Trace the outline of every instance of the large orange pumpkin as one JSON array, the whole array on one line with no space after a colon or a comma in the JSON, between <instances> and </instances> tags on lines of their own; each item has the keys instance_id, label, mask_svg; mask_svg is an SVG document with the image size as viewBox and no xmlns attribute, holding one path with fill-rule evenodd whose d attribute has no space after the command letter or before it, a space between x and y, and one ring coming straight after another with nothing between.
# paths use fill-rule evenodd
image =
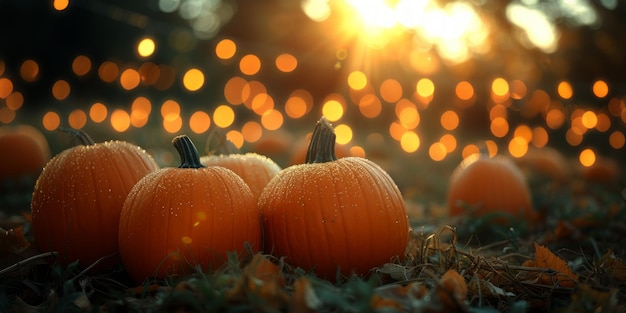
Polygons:
<instances>
[{"instance_id":1,"label":"large orange pumpkin","mask_svg":"<svg viewBox=\"0 0 626 313\"><path fill-rule=\"evenodd\" d=\"M172 142L181 156L182 164L177 168L173 167L163 168L147 175L135 185L125 201L119 224L119 241L120 253L124 266L135 282L140 283L150 277L163 278L170 275L182 275L188 273L189 268L198 266L205 270L218 268L226 261L228 252L244 252L247 243L253 252L259 250L261 243L260 217L255 198L244 180L229 169L217 166L206 167L200 163L198 152L189 138L183 135L175 138Z\"/></svg>"},{"instance_id":2,"label":"large orange pumpkin","mask_svg":"<svg viewBox=\"0 0 626 313\"><path fill-rule=\"evenodd\" d=\"M510 218L518 218L528 221L534 220L536 215L532 207L531 193L524 174L510 158L503 155L497 155L493 157L484 156L480 154L473 154L462 161L453 172L450 178L447 194L447 204L451 216L463 215L484 216L488 214L499 215L494 221L504 224L512 222Z\"/></svg>"},{"instance_id":3,"label":"large orange pumpkin","mask_svg":"<svg viewBox=\"0 0 626 313\"><path fill-rule=\"evenodd\" d=\"M282 169L273 160L263 155L254 152L244 153L239 153L233 145L232 147L226 139L222 138L218 154L209 154L200 158L200 162L206 166L221 166L231 170L242 178L250 188L256 200L267 183Z\"/></svg>"},{"instance_id":4,"label":"large orange pumpkin","mask_svg":"<svg viewBox=\"0 0 626 313\"><path fill-rule=\"evenodd\" d=\"M102 143L95 143L84 131L72 131L81 144L61 152L48 162L36 182L31 203L32 215L32 228L35 244L40 251L59 251L61 264L65 265L78 259L81 265L86 266L105 256L118 252L117 226L124 201L128 193L138 180L159 167L144 149L124 141L109 141Z\"/></svg>"},{"instance_id":5,"label":"large orange pumpkin","mask_svg":"<svg viewBox=\"0 0 626 313\"><path fill-rule=\"evenodd\" d=\"M389 175L376 164L364 158L348 157L337 159L334 152L335 138L334 129L323 116L315 127L305 164L295 165L286 168L270 181L259 198L259 206L262 216L266 252L279 257L285 257L285 261L306 270L313 270L320 276L333 280L340 274L363 274L403 254L408 240L408 224L405 203L399 190Z\"/></svg>"},{"instance_id":6,"label":"large orange pumpkin","mask_svg":"<svg viewBox=\"0 0 626 313\"><path fill-rule=\"evenodd\" d=\"M32 126L23 124L12 126L8 126L0 127L0 160L0 183L9 182L15 184L26 178L30 178L31 188L33 183L51 157L48 143L44 135L36 128Z\"/></svg>"}]
</instances>

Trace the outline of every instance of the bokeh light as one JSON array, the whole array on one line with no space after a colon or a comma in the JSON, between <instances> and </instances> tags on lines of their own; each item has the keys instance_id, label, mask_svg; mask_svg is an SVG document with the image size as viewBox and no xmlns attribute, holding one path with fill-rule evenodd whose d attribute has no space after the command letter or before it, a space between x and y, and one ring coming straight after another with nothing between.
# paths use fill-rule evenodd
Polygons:
<instances>
[{"instance_id":1,"label":"bokeh light","mask_svg":"<svg viewBox=\"0 0 626 313\"><path fill-rule=\"evenodd\" d=\"M209 114L203 111L199 110L192 113L189 119L189 127L194 133L199 134L205 133L209 129L211 124L211 120Z\"/></svg>"},{"instance_id":2,"label":"bokeh light","mask_svg":"<svg viewBox=\"0 0 626 313\"><path fill-rule=\"evenodd\" d=\"M200 70L196 68L191 68L184 73L183 78L183 85L187 90L192 91L196 91L200 89L204 85L205 79L204 73Z\"/></svg>"},{"instance_id":3,"label":"bokeh light","mask_svg":"<svg viewBox=\"0 0 626 313\"><path fill-rule=\"evenodd\" d=\"M142 38L137 45L137 52L140 57L145 58L149 57L153 55L156 49L156 42L151 38Z\"/></svg>"},{"instance_id":4,"label":"bokeh light","mask_svg":"<svg viewBox=\"0 0 626 313\"><path fill-rule=\"evenodd\" d=\"M591 149L589 148L585 148L587 149L582 150L579 155L579 160L580 164L586 167L589 167L593 165L596 161L596 156L595 152Z\"/></svg>"},{"instance_id":5,"label":"bokeh light","mask_svg":"<svg viewBox=\"0 0 626 313\"><path fill-rule=\"evenodd\" d=\"M111 113L110 120L111 125L115 131L120 132L124 132L129 129L130 125L131 125L131 121L129 113L122 109L116 109Z\"/></svg>"},{"instance_id":6,"label":"bokeh light","mask_svg":"<svg viewBox=\"0 0 626 313\"><path fill-rule=\"evenodd\" d=\"M261 61L259 57L253 54L248 54L241 58L239 65L240 70L243 74L251 76L256 74L260 71L261 67Z\"/></svg>"},{"instance_id":7,"label":"bokeh light","mask_svg":"<svg viewBox=\"0 0 626 313\"><path fill-rule=\"evenodd\" d=\"M216 107L213 113L213 120L215 125L221 128L226 128L232 125L235 119L235 112L230 106L226 105L220 105Z\"/></svg>"},{"instance_id":8,"label":"bokeh light","mask_svg":"<svg viewBox=\"0 0 626 313\"><path fill-rule=\"evenodd\" d=\"M99 102L97 102L91 105L89 112L89 116L92 121L96 123L100 123L104 121L107 118L108 114L108 108L103 104Z\"/></svg>"},{"instance_id":9,"label":"bokeh light","mask_svg":"<svg viewBox=\"0 0 626 313\"><path fill-rule=\"evenodd\" d=\"M277 69L282 72L288 73L294 71L298 65L298 61L294 55L288 53L285 53L278 55L275 60L275 64Z\"/></svg>"},{"instance_id":10,"label":"bokeh light","mask_svg":"<svg viewBox=\"0 0 626 313\"><path fill-rule=\"evenodd\" d=\"M226 60L230 59L236 54L237 48L237 47L234 41L230 39L223 39L218 42L218 43L215 48L215 52L217 57L221 59Z\"/></svg>"}]
</instances>

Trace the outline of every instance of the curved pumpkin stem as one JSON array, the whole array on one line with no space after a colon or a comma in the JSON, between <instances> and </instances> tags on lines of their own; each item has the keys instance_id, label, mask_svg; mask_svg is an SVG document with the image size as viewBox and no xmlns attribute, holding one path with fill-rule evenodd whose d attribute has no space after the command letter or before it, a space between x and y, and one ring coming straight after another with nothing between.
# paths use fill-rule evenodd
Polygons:
<instances>
[{"instance_id":1,"label":"curved pumpkin stem","mask_svg":"<svg viewBox=\"0 0 626 313\"><path fill-rule=\"evenodd\" d=\"M306 164L319 163L323 163L338 160L334 152L336 136L333 128L329 121L323 116L322 116L315 126L307 152L306 159Z\"/></svg>"},{"instance_id":2,"label":"curved pumpkin stem","mask_svg":"<svg viewBox=\"0 0 626 313\"><path fill-rule=\"evenodd\" d=\"M73 138L76 146L77 145L94 145L95 141L84 131L83 130L66 127L59 127L58 130L64 132L69 133Z\"/></svg>"},{"instance_id":3,"label":"curved pumpkin stem","mask_svg":"<svg viewBox=\"0 0 626 313\"><path fill-rule=\"evenodd\" d=\"M195 146L189 137L185 135L180 135L175 137L172 141L174 146L178 152L181 158L181 165L177 168L202 168L206 167L200 162L199 154Z\"/></svg>"}]
</instances>

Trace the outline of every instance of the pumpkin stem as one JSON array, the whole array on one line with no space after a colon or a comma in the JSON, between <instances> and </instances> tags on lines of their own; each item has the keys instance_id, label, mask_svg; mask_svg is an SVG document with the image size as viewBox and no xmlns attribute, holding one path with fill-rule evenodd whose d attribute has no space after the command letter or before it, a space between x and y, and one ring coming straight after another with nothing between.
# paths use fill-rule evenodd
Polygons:
<instances>
[{"instance_id":1,"label":"pumpkin stem","mask_svg":"<svg viewBox=\"0 0 626 313\"><path fill-rule=\"evenodd\" d=\"M68 127L59 127L58 130L62 132L68 133L72 136L74 141L74 145L84 145L86 146L95 144L94 140L84 131L79 129L76 129Z\"/></svg>"},{"instance_id":2,"label":"pumpkin stem","mask_svg":"<svg viewBox=\"0 0 626 313\"><path fill-rule=\"evenodd\" d=\"M315 126L307 152L306 159L306 164L319 163L323 163L337 160L334 149L335 145L336 136L333 128L329 121L323 116L322 116Z\"/></svg>"},{"instance_id":3,"label":"pumpkin stem","mask_svg":"<svg viewBox=\"0 0 626 313\"><path fill-rule=\"evenodd\" d=\"M239 153L239 149L234 145L232 141L228 140L218 129L213 129L209 134L207 140L207 147L206 151L207 155L211 155L222 154L226 155L235 154Z\"/></svg>"},{"instance_id":4,"label":"pumpkin stem","mask_svg":"<svg viewBox=\"0 0 626 313\"><path fill-rule=\"evenodd\" d=\"M200 162L200 157L198 152L195 146L191 140L187 135L178 135L171 141L178 152L181 158L181 165L177 168L202 168L206 167Z\"/></svg>"}]
</instances>

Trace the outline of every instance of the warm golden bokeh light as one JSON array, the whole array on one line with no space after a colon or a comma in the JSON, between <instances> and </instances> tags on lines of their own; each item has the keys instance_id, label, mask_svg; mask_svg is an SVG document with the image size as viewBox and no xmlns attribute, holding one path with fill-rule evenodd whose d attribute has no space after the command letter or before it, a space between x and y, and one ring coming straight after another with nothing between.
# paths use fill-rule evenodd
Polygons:
<instances>
[{"instance_id":1,"label":"warm golden bokeh light","mask_svg":"<svg viewBox=\"0 0 626 313\"><path fill-rule=\"evenodd\" d=\"M280 128L283 124L284 120L283 114L279 111L274 109L269 109L271 110L266 110L261 116L261 125L266 129L271 131L272 130L276 130Z\"/></svg>"},{"instance_id":2,"label":"warm golden bokeh light","mask_svg":"<svg viewBox=\"0 0 626 313\"><path fill-rule=\"evenodd\" d=\"M248 83L245 79L239 76L234 76L227 81L224 88L224 94L225 98L229 103L234 105L238 105L243 103L242 93L244 89Z\"/></svg>"},{"instance_id":3,"label":"warm golden bokeh light","mask_svg":"<svg viewBox=\"0 0 626 313\"><path fill-rule=\"evenodd\" d=\"M583 126L589 129L594 128L597 126L598 120L596 113L592 111L585 111L581 117L581 121Z\"/></svg>"},{"instance_id":4,"label":"warm golden bokeh light","mask_svg":"<svg viewBox=\"0 0 626 313\"><path fill-rule=\"evenodd\" d=\"M83 110L79 109L74 109L68 116L68 123L71 128L77 129L81 129L86 125L87 121L87 115Z\"/></svg>"},{"instance_id":5,"label":"warm golden bokeh light","mask_svg":"<svg viewBox=\"0 0 626 313\"><path fill-rule=\"evenodd\" d=\"M13 83L9 78L3 77L1 78L0 79L0 99L4 99L8 97L9 95L13 93L13 89L14 87Z\"/></svg>"},{"instance_id":6,"label":"warm golden bokeh light","mask_svg":"<svg viewBox=\"0 0 626 313\"><path fill-rule=\"evenodd\" d=\"M123 132L129 129L131 122L130 115L125 110L121 109L116 109L111 113L110 120L111 125L115 131L119 132Z\"/></svg>"},{"instance_id":7,"label":"warm golden bokeh light","mask_svg":"<svg viewBox=\"0 0 626 313\"><path fill-rule=\"evenodd\" d=\"M617 150L618 149L622 149L624 146L626 142L626 138L623 132L618 130L616 130L609 135L609 143L611 147Z\"/></svg>"},{"instance_id":8,"label":"warm golden bokeh light","mask_svg":"<svg viewBox=\"0 0 626 313\"><path fill-rule=\"evenodd\" d=\"M120 70L118 66L114 63L110 61L104 61L100 66L98 70L98 75L103 82L111 83L111 82L115 81L119 74Z\"/></svg>"},{"instance_id":9,"label":"warm golden bokeh light","mask_svg":"<svg viewBox=\"0 0 626 313\"><path fill-rule=\"evenodd\" d=\"M298 64L298 59L297 61L296 57L291 54L287 53L283 53L283 54L278 55L275 60L275 63L276 67L279 71L287 73L295 70Z\"/></svg>"},{"instance_id":10,"label":"warm golden bokeh light","mask_svg":"<svg viewBox=\"0 0 626 313\"><path fill-rule=\"evenodd\" d=\"M527 125L525 124L521 124L516 127L513 133L514 138L515 137L519 137L523 139L528 143L532 141L533 137L533 132L531 128Z\"/></svg>"},{"instance_id":11,"label":"warm golden bokeh light","mask_svg":"<svg viewBox=\"0 0 626 313\"><path fill-rule=\"evenodd\" d=\"M596 154L592 149L588 148L582 150L579 155L579 160L580 164L586 167L589 167L593 165L596 161Z\"/></svg>"},{"instance_id":12,"label":"warm golden bokeh light","mask_svg":"<svg viewBox=\"0 0 626 313\"><path fill-rule=\"evenodd\" d=\"M162 123L163 125L164 130L172 134L179 132L182 127L183 122L181 116L176 116L175 118L171 119L163 119Z\"/></svg>"},{"instance_id":13,"label":"warm golden bokeh light","mask_svg":"<svg viewBox=\"0 0 626 313\"><path fill-rule=\"evenodd\" d=\"M497 78L492 81L491 88L492 93L498 97L504 97L508 95L509 93L510 87L509 89L509 84L505 79L501 78Z\"/></svg>"},{"instance_id":14,"label":"warm golden bokeh light","mask_svg":"<svg viewBox=\"0 0 626 313\"><path fill-rule=\"evenodd\" d=\"M485 140L484 143L486 147L490 157L492 157L496 155L499 151L498 145L495 141L491 140Z\"/></svg>"},{"instance_id":15,"label":"warm golden bokeh light","mask_svg":"<svg viewBox=\"0 0 626 313\"><path fill-rule=\"evenodd\" d=\"M413 131L406 131L401 135L400 140L401 147L405 152L410 153L412 153L418 150L420 146L420 139L418 135Z\"/></svg>"},{"instance_id":16,"label":"warm golden bokeh light","mask_svg":"<svg viewBox=\"0 0 626 313\"><path fill-rule=\"evenodd\" d=\"M89 116L92 121L96 123L100 123L104 121L107 118L108 114L108 110L107 108L104 104L97 102L91 105L89 112Z\"/></svg>"},{"instance_id":17,"label":"warm golden bokeh light","mask_svg":"<svg viewBox=\"0 0 626 313\"><path fill-rule=\"evenodd\" d=\"M575 131L571 128L570 128L566 131L565 138L567 142L570 146L577 146L581 144L583 139L583 136Z\"/></svg>"},{"instance_id":18,"label":"warm golden bokeh light","mask_svg":"<svg viewBox=\"0 0 626 313\"><path fill-rule=\"evenodd\" d=\"M39 64L35 61L31 59L28 59L23 62L20 67L20 75L24 81L29 82L34 82L39 76Z\"/></svg>"},{"instance_id":19,"label":"warm golden bokeh light","mask_svg":"<svg viewBox=\"0 0 626 313\"><path fill-rule=\"evenodd\" d=\"M400 141L402 136L407 130L398 122L394 122L390 124L389 129L389 133L391 137L392 138L397 141Z\"/></svg>"},{"instance_id":20,"label":"warm golden bokeh light","mask_svg":"<svg viewBox=\"0 0 626 313\"><path fill-rule=\"evenodd\" d=\"M144 119L148 119L149 116L152 110L152 105L149 99L145 97L141 96L139 96L134 99L131 105L131 116L135 116L137 118ZM164 109L168 111L168 108Z\"/></svg>"},{"instance_id":21,"label":"warm golden bokeh light","mask_svg":"<svg viewBox=\"0 0 626 313\"><path fill-rule=\"evenodd\" d=\"M457 140L455 136L451 134L445 134L440 138L439 142L440 142L445 146L447 153L451 153L455 151L457 147Z\"/></svg>"},{"instance_id":22,"label":"warm golden bokeh light","mask_svg":"<svg viewBox=\"0 0 626 313\"><path fill-rule=\"evenodd\" d=\"M150 62L145 62L139 66L138 71L140 75L142 83L146 86L150 86L156 84L159 80L161 73L159 66L154 63Z\"/></svg>"},{"instance_id":23,"label":"warm golden bokeh light","mask_svg":"<svg viewBox=\"0 0 626 313\"><path fill-rule=\"evenodd\" d=\"M215 48L215 52L217 57L224 60L231 59L235 54L237 50L237 47L234 41L230 39L221 39L223 40L219 41Z\"/></svg>"},{"instance_id":24,"label":"warm golden bokeh light","mask_svg":"<svg viewBox=\"0 0 626 313\"><path fill-rule=\"evenodd\" d=\"M177 75L173 67L165 64L158 65L158 73L159 71L158 79L154 83L154 87L158 90L166 90L170 88L174 83Z\"/></svg>"},{"instance_id":25,"label":"warm golden bokeh light","mask_svg":"<svg viewBox=\"0 0 626 313\"><path fill-rule=\"evenodd\" d=\"M453 130L457 128L460 122L460 118L456 112L452 110L448 110L443 113L440 118L440 123L444 129L449 130Z\"/></svg>"},{"instance_id":26,"label":"warm golden bokeh light","mask_svg":"<svg viewBox=\"0 0 626 313\"><path fill-rule=\"evenodd\" d=\"M183 85L187 90L192 91L196 91L202 88L203 84L204 86L205 78L204 73L200 70L196 68L191 68L184 73L183 78Z\"/></svg>"},{"instance_id":27,"label":"warm golden bokeh light","mask_svg":"<svg viewBox=\"0 0 626 313\"><path fill-rule=\"evenodd\" d=\"M498 118L493 119L490 124L490 130L492 134L496 137L501 138L507 135L507 134L509 130L509 125L508 121L504 118L500 117L496 117Z\"/></svg>"},{"instance_id":28,"label":"warm golden bokeh light","mask_svg":"<svg viewBox=\"0 0 626 313\"><path fill-rule=\"evenodd\" d=\"M42 124L45 129L49 131L52 131L57 129L60 125L60 121L61 121L60 117L58 113L53 111L49 111L44 114L44 115L42 119Z\"/></svg>"},{"instance_id":29,"label":"warm golden bokeh light","mask_svg":"<svg viewBox=\"0 0 626 313\"><path fill-rule=\"evenodd\" d=\"M69 0L53 0L52 4L55 11L62 11L68 8L69 4Z\"/></svg>"},{"instance_id":30,"label":"warm golden bokeh light","mask_svg":"<svg viewBox=\"0 0 626 313\"><path fill-rule=\"evenodd\" d=\"M474 89L471 83L470 83L466 81L461 81L456 85L455 90L456 96L461 100L469 100L473 98L474 96Z\"/></svg>"},{"instance_id":31,"label":"warm golden bokeh light","mask_svg":"<svg viewBox=\"0 0 626 313\"><path fill-rule=\"evenodd\" d=\"M597 122L595 128L596 130L600 132L604 132L608 131L611 127L611 120L609 116L607 114L603 113L599 113L596 117L597 117Z\"/></svg>"},{"instance_id":32,"label":"warm golden bokeh light","mask_svg":"<svg viewBox=\"0 0 626 313\"><path fill-rule=\"evenodd\" d=\"M222 128L226 128L234 123L235 114L234 110L230 106L226 105L220 105L213 111L213 120L216 126Z\"/></svg>"},{"instance_id":33,"label":"warm golden bokeh light","mask_svg":"<svg viewBox=\"0 0 626 313\"><path fill-rule=\"evenodd\" d=\"M241 97L246 107L252 110L253 108L253 102L262 100L262 98L257 99L257 95L264 95L265 98L268 93L266 86L262 82L253 80L246 83L241 92Z\"/></svg>"},{"instance_id":34,"label":"warm golden bokeh light","mask_svg":"<svg viewBox=\"0 0 626 313\"><path fill-rule=\"evenodd\" d=\"M593 83L592 90L595 96L599 98L603 98L607 96L609 92L609 87L607 83L603 80L598 80Z\"/></svg>"},{"instance_id":35,"label":"warm golden bokeh light","mask_svg":"<svg viewBox=\"0 0 626 313\"><path fill-rule=\"evenodd\" d=\"M440 142L436 142L432 144L431 144L429 148L429 157L434 161L442 161L447 155L447 150L444 144Z\"/></svg>"},{"instance_id":36,"label":"warm golden bokeh light","mask_svg":"<svg viewBox=\"0 0 626 313\"><path fill-rule=\"evenodd\" d=\"M261 62L258 56L257 56L253 54L248 54L241 58L239 65L240 70L243 74L248 75L254 75L258 73L260 71L261 67Z\"/></svg>"},{"instance_id":37,"label":"warm golden bokeh light","mask_svg":"<svg viewBox=\"0 0 626 313\"><path fill-rule=\"evenodd\" d=\"M91 69L92 65L91 59L88 57L84 55L78 55L72 62L72 70L76 76L83 76L87 74L88 74Z\"/></svg>"},{"instance_id":38,"label":"warm golden bokeh light","mask_svg":"<svg viewBox=\"0 0 626 313\"><path fill-rule=\"evenodd\" d=\"M239 149L243 146L244 142L244 138L241 132L240 132L236 130L231 130L226 133L226 139L234 144L237 149Z\"/></svg>"},{"instance_id":39,"label":"warm golden bokeh light","mask_svg":"<svg viewBox=\"0 0 626 313\"><path fill-rule=\"evenodd\" d=\"M54 98L58 100L62 100L66 99L69 95L71 90L70 86L68 82L64 80L58 80L53 84L52 89L52 94Z\"/></svg>"},{"instance_id":40,"label":"warm golden bokeh light","mask_svg":"<svg viewBox=\"0 0 626 313\"><path fill-rule=\"evenodd\" d=\"M211 122L210 116L206 112L202 111L196 111L192 113L189 119L189 127L194 133L199 134L205 133L210 128Z\"/></svg>"},{"instance_id":41,"label":"warm golden bokeh light","mask_svg":"<svg viewBox=\"0 0 626 313\"><path fill-rule=\"evenodd\" d=\"M336 143L344 145L350 143L353 137L353 132L351 127L345 124L339 124L334 127L334 129L336 136Z\"/></svg>"},{"instance_id":42,"label":"warm golden bokeh light","mask_svg":"<svg viewBox=\"0 0 626 313\"><path fill-rule=\"evenodd\" d=\"M558 109L552 109L547 112L547 113L545 117L546 123L549 128L553 130L560 128L564 123L565 121L565 116L562 110Z\"/></svg>"},{"instance_id":43,"label":"warm golden bokeh light","mask_svg":"<svg viewBox=\"0 0 626 313\"><path fill-rule=\"evenodd\" d=\"M169 100L164 101L160 109L160 113L164 121L165 120L173 120L179 117L181 113L181 109L180 105L177 101L169 99Z\"/></svg>"},{"instance_id":44,"label":"warm golden bokeh light","mask_svg":"<svg viewBox=\"0 0 626 313\"><path fill-rule=\"evenodd\" d=\"M517 158L523 157L528 151L528 141L524 138L519 136L515 136L509 141L508 148L509 154L514 157Z\"/></svg>"},{"instance_id":45,"label":"warm golden bokeh light","mask_svg":"<svg viewBox=\"0 0 626 313\"><path fill-rule=\"evenodd\" d=\"M137 52L139 56L145 58L149 57L153 55L156 49L156 42L151 38L142 38L137 45Z\"/></svg>"},{"instance_id":46,"label":"warm golden bokeh light","mask_svg":"<svg viewBox=\"0 0 626 313\"><path fill-rule=\"evenodd\" d=\"M376 118L381 114L382 110L382 103L378 97L374 94L367 94L360 98L358 104L359 110L362 115L367 118Z\"/></svg>"},{"instance_id":47,"label":"warm golden bokeh light","mask_svg":"<svg viewBox=\"0 0 626 313\"><path fill-rule=\"evenodd\" d=\"M367 83L367 76L361 71L352 71L348 76L348 81L347 79L348 85L349 87L355 90L361 90L366 87Z\"/></svg>"},{"instance_id":48,"label":"warm golden bokeh light","mask_svg":"<svg viewBox=\"0 0 626 313\"><path fill-rule=\"evenodd\" d=\"M119 79L121 87L126 90L131 90L135 88L140 85L141 79L141 78L138 71L134 69L129 68L121 72L121 74Z\"/></svg>"},{"instance_id":49,"label":"warm golden bokeh light","mask_svg":"<svg viewBox=\"0 0 626 313\"><path fill-rule=\"evenodd\" d=\"M432 97L434 95L435 87L434 83L430 79L426 78L423 78L418 81L416 85L416 90L419 96L426 98Z\"/></svg>"},{"instance_id":50,"label":"warm golden bokeh light","mask_svg":"<svg viewBox=\"0 0 626 313\"><path fill-rule=\"evenodd\" d=\"M469 144L464 147L462 151L462 157L463 159L467 158L472 155L480 153L480 150L478 146L474 144Z\"/></svg>"},{"instance_id":51,"label":"warm golden bokeh light","mask_svg":"<svg viewBox=\"0 0 626 313\"><path fill-rule=\"evenodd\" d=\"M242 127L242 128L241 132L245 141L251 143L257 142L262 136L263 134L263 129L262 125L255 121L247 121Z\"/></svg>"},{"instance_id":52,"label":"warm golden bokeh light","mask_svg":"<svg viewBox=\"0 0 626 313\"><path fill-rule=\"evenodd\" d=\"M324 115L329 121L333 122L338 120L342 118L344 113L344 108L343 106L339 101L335 100L328 100L323 104L322 111L322 115Z\"/></svg>"},{"instance_id":53,"label":"warm golden bokeh light","mask_svg":"<svg viewBox=\"0 0 626 313\"><path fill-rule=\"evenodd\" d=\"M403 107L398 115L399 121L402 126L406 129L415 129L419 125L420 121L420 115L416 107L414 106L407 106Z\"/></svg>"},{"instance_id":54,"label":"warm golden bokeh light","mask_svg":"<svg viewBox=\"0 0 626 313\"><path fill-rule=\"evenodd\" d=\"M273 97L266 93L258 93L252 100L252 102L250 107L257 115L262 116L266 111L274 109L274 105L275 105Z\"/></svg>"},{"instance_id":55,"label":"warm golden bokeh light","mask_svg":"<svg viewBox=\"0 0 626 313\"><path fill-rule=\"evenodd\" d=\"M289 118L297 119L304 116L312 109L313 105L313 97L307 90L299 89L292 92L287 100L285 104L285 112Z\"/></svg>"},{"instance_id":56,"label":"warm golden bokeh light","mask_svg":"<svg viewBox=\"0 0 626 313\"><path fill-rule=\"evenodd\" d=\"M397 80L389 78L383 81L380 86L380 95L383 100L389 103L393 103L399 101L402 97L403 93L403 89L401 84Z\"/></svg>"},{"instance_id":57,"label":"warm golden bokeh light","mask_svg":"<svg viewBox=\"0 0 626 313\"><path fill-rule=\"evenodd\" d=\"M572 98L573 96L573 88L569 82L565 81L562 81L558 83L557 88L557 92L559 96L563 99L567 100Z\"/></svg>"},{"instance_id":58,"label":"warm golden bokeh light","mask_svg":"<svg viewBox=\"0 0 626 313\"><path fill-rule=\"evenodd\" d=\"M5 104L8 109L15 111L21 108L24 103L24 97L22 93L20 92L14 92L7 97L6 96Z\"/></svg>"}]
</instances>

